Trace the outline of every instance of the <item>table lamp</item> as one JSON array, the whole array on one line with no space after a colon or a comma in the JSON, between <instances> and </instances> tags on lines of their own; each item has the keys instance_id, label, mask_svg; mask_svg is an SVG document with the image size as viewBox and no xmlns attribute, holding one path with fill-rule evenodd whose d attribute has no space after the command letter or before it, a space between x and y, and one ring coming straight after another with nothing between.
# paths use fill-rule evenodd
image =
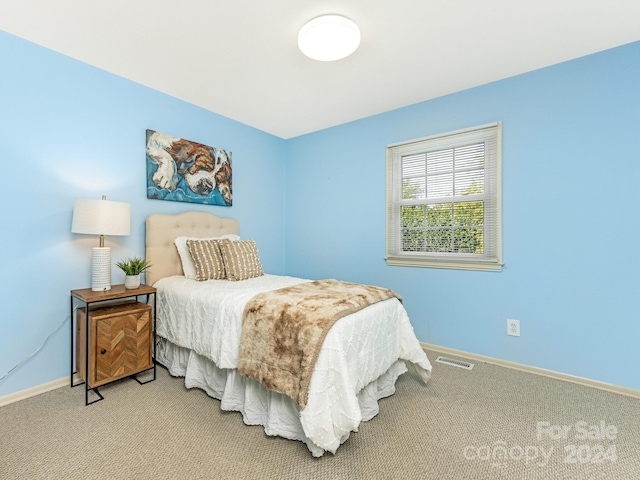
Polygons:
<instances>
[{"instance_id":1,"label":"table lamp","mask_svg":"<svg viewBox=\"0 0 640 480\"><path fill-rule=\"evenodd\" d=\"M102 200L88 199L75 199L71 233L99 235L100 239L99 246L92 249L91 262L91 291L106 291L111 289L111 248L104 246L104 235L111 235L122 236L130 234L130 205L126 202L106 201L106 196L102 196Z\"/></svg>"}]
</instances>

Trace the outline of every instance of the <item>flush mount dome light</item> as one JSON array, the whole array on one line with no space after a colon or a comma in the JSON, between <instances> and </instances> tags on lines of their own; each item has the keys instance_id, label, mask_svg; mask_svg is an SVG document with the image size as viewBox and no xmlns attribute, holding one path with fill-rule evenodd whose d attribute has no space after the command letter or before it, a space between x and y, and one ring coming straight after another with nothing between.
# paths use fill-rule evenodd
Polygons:
<instances>
[{"instance_id":1,"label":"flush mount dome light","mask_svg":"<svg viewBox=\"0 0 640 480\"><path fill-rule=\"evenodd\" d=\"M307 56L313 59L321 61L332 61L341 59L346 57L353 53L358 47L360 42L360 31L357 25L351 20L345 17L331 14L317 17L305 24L300 31L298 37L298 45L301 51Z\"/></svg>"}]
</instances>

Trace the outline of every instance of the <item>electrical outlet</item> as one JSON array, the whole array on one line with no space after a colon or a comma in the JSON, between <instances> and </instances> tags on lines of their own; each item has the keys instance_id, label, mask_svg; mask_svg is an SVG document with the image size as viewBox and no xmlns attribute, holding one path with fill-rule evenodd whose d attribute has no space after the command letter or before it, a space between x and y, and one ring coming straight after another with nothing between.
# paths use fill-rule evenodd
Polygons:
<instances>
[{"instance_id":1,"label":"electrical outlet","mask_svg":"<svg viewBox=\"0 0 640 480\"><path fill-rule=\"evenodd\" d=\"M515 336L519 337L520 335L520 322L519 320L511 319L507 319L507 335L511 336Z\"/></svg>"}]
</instances>

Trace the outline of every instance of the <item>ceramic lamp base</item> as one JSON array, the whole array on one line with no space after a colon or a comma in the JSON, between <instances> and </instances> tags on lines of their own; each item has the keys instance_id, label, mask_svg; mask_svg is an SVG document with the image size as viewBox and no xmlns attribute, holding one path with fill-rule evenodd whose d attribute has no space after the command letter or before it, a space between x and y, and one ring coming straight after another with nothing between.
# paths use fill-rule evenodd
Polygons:
<instances>
[{"instance_id":1,"label":"ceramic lamp base","mask_svg":"<svg viewBox=\"0 0 640 480\"><path fill-rule=\"evenodd\" d=\"M91 262L91 287L92 291L107 291L111 289L111 251L110 247L95 247L92 249Z\"/></svg>"}]
</instances>

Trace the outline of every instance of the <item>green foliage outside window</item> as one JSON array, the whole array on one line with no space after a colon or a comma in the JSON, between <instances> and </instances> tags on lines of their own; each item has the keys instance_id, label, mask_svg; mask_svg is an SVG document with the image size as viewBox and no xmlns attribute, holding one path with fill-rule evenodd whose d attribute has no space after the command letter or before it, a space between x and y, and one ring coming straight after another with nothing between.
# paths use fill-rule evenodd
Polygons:
<instances>
[{"instance_id":1,"label":"green foliage outside window","mask_svg":"<svg viewBox=\"0 0 640 480\"><path fill-rule=\"evenodd\" d=\"M406 252L442 252L482 254L484 245L484 201L463 201L425 205L401 206L401 220L402 250ZM419 197L419 188L404 182L403 187L403 199ZM481 192L481 188L473 184L463 192L463 195L470 195Z\"/></svg>"}]
</instances>

